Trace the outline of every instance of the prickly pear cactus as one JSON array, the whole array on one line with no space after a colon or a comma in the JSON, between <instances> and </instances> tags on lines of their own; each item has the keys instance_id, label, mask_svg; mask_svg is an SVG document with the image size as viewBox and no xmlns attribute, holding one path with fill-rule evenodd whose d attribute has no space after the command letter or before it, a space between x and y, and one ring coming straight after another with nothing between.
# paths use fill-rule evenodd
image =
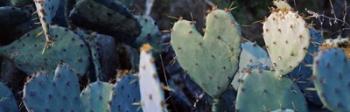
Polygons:
<instances>
[{"instance_id":1,"label":"prickly pear cactus","mask_svg":"<svg viewBox=\"0 0 350 112\"><path fill-rule=\"evenodd\" d=\"M141 49L140 57L139 72L138 77L139 75L139 81L141 96L141 102L142 110L145 112L165 112L167 111L165 103L164 96L157 74L156 69L154 63L155 60L153 59L151 51L151 47L149 44L145 44Z\"/></svg>"},{"instance_id":2,"label":"prickly pear cactus","mask_svg":"<svg viewBox=\"0 0 350 112\"><path fill-rule=\"evenodd\" d=\"M30 13L20 8L13 7L9 6L3 6L5 7L0 7L0 23L1 27L6 27L4 28L8 27L6 28L10 27L13 27L20 24L26 22L29 18L30 20Z\"/></svg>"},{"instance_id":3,"label":"prickly pear cactus","mask_svg":"<svg viewBox=\"0 0 350 112\"><path fill-rule=\"evenodd\" d=\"M15 98L11 90L4 84L0 82L0 112L17 112L19 111L17 105Z\"/></svg>"},{"instance_id":4,"label":"prickly pear cactus","mask_svg":"<svg viewBox=\"0 0 350 112\"><path fill-rule=\"evenodd\" d=\"M297 12L294 12L290 9L285 6L281 5L283 1L279 1L277 5L278 9L274 10L266 20L263 24L263 35L266 46L270 57L273 64L273 66L279 75L285 75L290 72L299 65L299 64L304 58L307 52L308 47L310 42L310 34L308 29L306 23L301 16L299 16Z\"/></svg>"},{"instance_id":5,"label":"prickly pear cactus","mask_svg":"<svg viewBox=\"0 0 350 112\"><path fill-rule=\"evenodd\" d=\"M50 75L42 72L37 73L25 84L23 92L23 101L27 111L32 112L60 112L64 111L75 112L82 112L81 107L81 101L79 96L80 92L79 85L79 81L77 76L70 67L66 64L61 64L56 68L54 79L50 79ZM66 91L69 90L69 92Z\"/></svg>"},{"instance_id":6,"label":"prickly pear cactus","mask_svg":"<svg viewBox=\"0 0 350 112\"><path fill-rule=\"evenodd\" d=\"M39 20L40 20L41 25L43 33L45 36L46 41L44 49L42 52L44 53L46 49L52 41L52 34L50 34L49 27L53 22L52 23L53 17L54 17L59 6L59 1L61 0L33 0L35 4Z\"/></svg>"},{"instance_id":7,"label":"prickly pear cactus","mask_svg":"<svg viewBox=\"0 0 350 112\"><path fill-rule=\"evenodd\" d=\"M76 71L79 76L83 76L86 72L90 62L88 57L90 56L88 47L85 44L83 40L82 40L75 34L71 31L65 28L57 26L51 26L50 29L52 34L55 41L54 45L47 48L44 54L41 53L43 47L45 43L45 39L40 37L42 37L45 35L40 34L42 28L38 28L24 35L19 39L9 45L0 48L0 56L3 56L13 61L18 68L28 74L28 75L38 71L46 71L50 73L53 73L56 67L60 63L66 63L70 65L72 69Z\"/></svg>"},{"instance_id":8,"label":"prickly pear cactus","mask_svg":"<svg viewBox=\"0 0 350 112\"><path fill-rule=\"evenodd\" d=\"M112 98L113 86L112 84L98 81L91 84L84 89L80 95L84 112L111 112L109 103L111 102Z\"/></svg>"},{"instance_id":9,"label":"prickly pear cactus","mask_svg":"<svg viewBox=\"0 0 350 112\"><path fill-rule=\"evenodd\" d=\"M92 58L92 62L94 66L94 69L97 80L104 79L108 77L105 77L105 75L102 70L102 66L100 61L101 57L100 59L100 54L98 52L99 48L100 49L98 45L97 46L97 41L95 39L96 34L94 33L90 35L89 35L86 37L85 38L86 41L89 46L91 53Z\"/></svg>"},{"instance_id":10,"label":"prickly pear cactus","mask_svg":"<svg viewBox=\"0 0 350 112\"><path fill-rule=\"evenodd\" d=\"M315 90L310 90L310 88L314 88L314 85L312 79L311 81L312 71L312 67L311 67L313 63L314 57L313 55L319 52L319 46L322 42L323 44L323 39L322 34L314 29L310 29L311 41L310 45L308 49L308 52L303 60L292 72L288 73L288 74L292 80L295 80L295 82L302 91L307 100L317 105L321 105L322 104Z\"/></svg>"},{"instance_id":11,"label":"prickly pear cactus","mask_svg":"<svg viewBox=\"0 0 350 112\"><path fill-rule=\"evenodd\" d=\"M45 27L49 27L47 26L46 25L48 25L52 24L54 16L55 16L58 8L59 8L59 4L60 0L33 0L35 4L37 11L38 16L40 21L43 26L42 26L43 28L45 24L45 26Z\"/></svg>"},{"instance_id":12,"label":"prickly pear cactus","mask_svg":"<svg viewBox=\"0 0 350 112\"><path fill-rule=\"evenodd\" d=\"M250 42L246 42L242 44L241 45L242 50L241 52L239 62L239 69L234 78L232 82L232 86L237 90L241 84L244 77L244 72L248 72L246 71L254 68L255 69L270 69L271 66L272 68L272 63L266 51L258 45L256 43Z\"/></svg>"},{"instance_id":13,"label":"prickly pear cactus","mask_svg":"<svg viewBox=\"0 0 350 112\"><path fill-rule=\"evenodd\" d=\"M139 80L138 77L132 75L129 75L125 76L116 83L113 89L113 92L111 104L111 112L142 112L141 105L135 105L141 101L141 100L139 84Z\"/></svg>"},{"instance_id":14,"label":"prickly pear cactus","mask_svg":"<svg viewBox=\"0 0 350 112\"><path fill-rule=\"evenodd\" d=\"M153 50L160 51L161 43L161 37L159 29L156 23L151 16L136 16L142 28L141 31L141 33L137 38L135 42L137 48L141 47L143 44L147 43L151 44L153 48Z\"/></svg>"},{"instance_id":15,"label":"prickly pear cactus","mask_svg":"<svg viewBox=\"0 0 350 112\"><path fill-rule=\"evenodd\" d=\"M140 33L140 26L138 22L130 12L121 4L112 0L79 0L70 14L69 17L75 25L79 26L84 28L93 30L103 34L107 34L112 36L117 37L116 40L130 43L134 42L136 38Z\"/></svg>"},{"instance_id":16,"label":"prickly pear cactus","mask_svg":"<svg viewBox=\"0 0 350 112\"><path fill-rule=\"evenodd\" d=\"M223 10L214 10L209 13L207 17L205 33L204 38L195 28L193 22L185 20L180 20L176 22L172 30L171 37L171 44L177 56L176 57L179 62L181 66L200 87L208 94L213 97L218 97L225 91L227 87L231 82L238 67L238 59L240 52L240 41L241 35L239 27L237 23L234 19L230 13Z\"/></svg>"},{"instance_id":17,"label":"prickly pear cactus","mask_svg":"<svg viewBox=\"0 0 350 112\"><path fill-rule=\"evenodd\" d=\"M350 111L349 101L350 101L349 83L348 79L350 79L350 62L346 57L345 53L344 52L341 48L332 48L319 52L318 56L315 57L315 60L313 66L314 72L313 70L314 77L313 75L314 82L317 92L320 97L322 102L326 107L332 111L343 112Z\"/></svg>"},{"instance_id":18,"label":"prickly pear cactus","mask_svg":"<svg viewBox=\"0 0 350 112\"><path fill-rule=\"evenodd\" d=\"M236 107L237 111L244 112L262 112L271 111L279 109L284 109L288 108L300 112L306 112L308 111L305 99L304 99L303 95L296 85L289 79L284 77L280 77L276 76L274 72L254 69L247 73L243 83L239 88L236 103Z\"/></svg>"},{"instance_id":19,"label":"prickly pear cactus","mask_svg":"<svg viewBox=\"0 0 350 112\"><path fill-rule=\"evenodd\" d=\"M21 36L25 33L29 31L32 27L31 16L31 14L27 10L10 6L2 6L4 7L0 7L0 38L1 36L0 45L6 45L10 43Z\"/></svg>"},{"instance_id":20,"label":"prickly pear cactus","mask_svg":"<svg viewBox=\"0 0 350 112\"><path fill-rule=\"evenodd\" d=\"M10 0L11 4L15 6L22 6L31 4L33 1L34 0Z\"/></svg>"}]
</instances>

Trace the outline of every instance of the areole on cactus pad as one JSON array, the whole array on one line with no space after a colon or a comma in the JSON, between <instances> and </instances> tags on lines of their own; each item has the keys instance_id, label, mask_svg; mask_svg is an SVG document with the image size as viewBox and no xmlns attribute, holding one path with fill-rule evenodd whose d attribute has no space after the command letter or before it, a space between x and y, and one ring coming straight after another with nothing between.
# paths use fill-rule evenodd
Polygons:
<instances>
[{"instance_id":1,"label":"areole on cactus pad","mask_svg":"<svg viewBox=\"0 0 350 112\"><path fill-rule=\"evenodd\" d=\"M240 52L240 42L241 34L240 29L237 23L233 17L230 13L223 10L214 10L209 13L207 17L205 33L204 38L195 28L193 22L185 20L180 20L175 23L171 33L171 44L176 53L176 57L182 67L199 86L208 94L213 97L219 97L226 89L233 79L234 75L238 68L238 60Z\"/></svg>"}]
</instances>

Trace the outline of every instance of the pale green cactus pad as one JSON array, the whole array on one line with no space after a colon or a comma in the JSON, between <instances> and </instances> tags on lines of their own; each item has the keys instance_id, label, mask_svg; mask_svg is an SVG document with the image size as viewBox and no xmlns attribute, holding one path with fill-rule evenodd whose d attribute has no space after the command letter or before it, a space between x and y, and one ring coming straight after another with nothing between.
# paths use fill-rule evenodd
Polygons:
<instances>
[{"instance_id":1,"label":"pale green cactus pad","mask_svg":"<svg viewBox=\"0 0 350 112\"><path fill-rule=\"evenodd\" d=\"M277 9L271 13L271 14L266 20L263 25L263 35L266 46L274 68L280 75L285 75L290 72L299 65L299 64L304 58L307 52L308 47L310 42L310 35L309 30L306 23L301 16L300 16L295 12L287 10L281 10Z\"/></svg>"},{"instance_id":2,"label":"pale green cactus pad","mask_svg":"<svg viewBox=\"0 0 350 112\"><path fill-rule=\"evenodd\" d=\"M234 75L238 68L238 60L240 52L240 41L241 35L239 27L237 23L233 17L230 13L223 10L214 10L209 13L207 17L205 33L204 37L195 29L194 24L190 21L184 20L180 20L176 22L172 30L171 37L171 43L174 50L177 56L176 57L182 67L199 86L208 94L213 97L217 97L224 92L233 79Z\"/></svg>"},{"instance_id":3,"label":"pale green cactus pad","mask_svg":"<svg viewBox=\"0 0 350 112\"><path fill-rule=\"evenodd\" d=\"M141 96L141 106L143 111L146 112L168 112L166 108L164 97L164 94L161 85L162 85L159 80L155 65L154 64L154 60L152 55L150 46L149 44L145 44L141 49L140 57L139 70L138 77L139 75L139 84Z\"/></svg>"},{"instance_id":4,"label":"pale green cactus pad","mask_svg":"<svg viewBox=\"0 0 350 112\"><path fill-rule=\"evenodd\" d=\"M249 71L244 79L243 84L239 88L237 97L236 102L236 107L237 111L242 112L269 112L274 110L283 109L292 109L298 112L308 112L306 102L301 92L298 88L290 79L283 77L277 77L274 72L262 70L255 69L250 72Z\"/></svg>"}]
</instances>

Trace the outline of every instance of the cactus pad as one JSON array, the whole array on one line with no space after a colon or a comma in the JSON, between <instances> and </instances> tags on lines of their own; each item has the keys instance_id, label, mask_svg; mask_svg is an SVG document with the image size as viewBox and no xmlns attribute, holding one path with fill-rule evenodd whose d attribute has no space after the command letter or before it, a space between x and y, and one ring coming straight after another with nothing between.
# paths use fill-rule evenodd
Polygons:
<instances>
[{"instance_id":1,"label":"cactus pad","mask_svg":"<svg viewBox=\"0 0 350 112\"><path fill-rule=\"evenodd\" d=\"M322 102L326 107L332 111L336 111L343 112L350 111L349 100L350 102L350 93L349 89L350 83L349 84L350 74L350 62L346 57L345 53L344 52L341 48L332 48L319 52L318 56L315 57L315 60L313 65L314 73L314 82L317 92L320 97Z\"/></svg>"},{"instance_id":2,"label":"cactus pad","mask_svg":"<svg viewBox=\"0 0 350 112\"><path fill-rule=\"evenodd\" d=\"M82 92L80 96L82 103L82 105L85 110L84 112L110 112L110 106L109 104L112 99L113 85L108 83L98 81L98 82L93 83L86 87Z\"/></svg>"},{"instance_id":3,"label":"cactus pad","mask_svg":"<svg viewBox=\"0 0 350 112\"><path fill-rule=\"evenodd\" d=\"M296 83L302 91L307 99L308 100L315 104L320 105L321 105L321 103L320 99L319 99L316 91L312 90L307 90L310 88L314 88L313 81L311 80L312 72L312 67L309 66L313 64L314 57L313 54L317 54L315 53L319 52L319 47L320 43L323 43L323 39L322 34L314 29L310 29L311 41L310 45L308 49L308 53L306 55L304 59L292 72L288 73L292 80L295 80Z\"/></svg>"},{"instance_id":4,"label":"cactus pad","mask_svg":"<svg viewBox=\"0 0 350 112\"><path fill-rule=\"evenodd\" d=\"M103 34L107 34L115 37L117 41L129 42L133 42L140 33L140 26L138 22L130 12L123 5L118 2L114 2L113 0L79 0L76 4L74 8L71 12L69 16L73 23L78 26L88 29L94 30L98 32Z\"/></svg>"},{"instance_id":5,"label":"cactus pad","mask_svg":"<svg viewBox=\"0 0 350 112\"><path fill-rule=\"evenodd\" d=\"M253 69L253 70L247 73L243 83L239 88L236 103L236 107L237 111L244 112L264 112L271 111L279 109L285 109L287 108L295 110L299 112L307 112L306 102L301 92L298 88L290 79L283 77L277 77L274 72L262 70Z\"/></svg>"},{"instance_id":6,"label":"cactus pad","mask_svg":"<svg viewBox=\"0 0 350 112\"><path fill-rule=\"evenodd\" d=\"M141 33L136 40L136 47L140 48L143 44L148 43L152 45L153 49L153 50L160 51L161 41L161 37L159 29L155 21L152 17L148 16L136 16L141 26L142 26Z\"/></svg>"},{"instance_id":7,"label":"cactus pad","mask_svg":"<svg viewBox=\"0 0 350 112\"><path fill-rule=\"evenodd\" d=\"M308 47L310 42L310 37L309 30L307 27L306 23L301 16L300 16L295 12L287 10L281 10L277 9L271 13L271 14L266 20L263 25L263 35L266 46L270 57L273 64L273 66L279 75L285 75L290 72L299 65L299 64L304 58L307 52Z\"/></svg>"},{"instance_id":8,"label":"cactus pad","mask_svg":"<svg viewBox=\"0 0 350 112\"><path fill-rule=\"evenodd\" d=\"M232 86L237 90L241 84L244 77L245 72L247 72L247 70L255 68L258 69L269 69L272 65L272 63L266 51L258 45L256 43L250 42L246 42L242 44L241 45L242 51L241 51L239 63L239 69L234 78L232 82Z\"/></svg>"},{"instance_id":9,"label":"cactus pad","mask_svg":"<svg viewBox=\"0 0 350 112\"><path fill-rule=\"evenodd\" d=\"M0 112L17 112L19 111L17 105L15 98L11 90L4 84L0 82Z\"/></svg>"},{"instance_id":10,"label":"cactus pad","mask_svg":"<svg viewBox=\"0 0 350 112\"><path fill-rule=\"evenodd\" d=\"M79 96L80 92L79 85L79 81L77 75L73 71L67 64L61 64L56 68L54 79L50 79L50 75L42 72L37 73L25 84L23 92L23 101L26 108L29 112L60 112L64 111L75 112L81 112L81 101Z\"/></svg>"},{"instance_id":11,"label":"cactus pad","mask_svg":"<svg viewBox=\"0 0 350 112\"><path fill-rule=\"evenodd\" d=\"M142 112L141 106L139 105L135 105L135 104L140 102L141 98L140 94L140 90L138 81L138 77L130 75L127 75L117 82L113 90L112 100L111 105L111 112Z\"/></svg>"},{"instance_id":12,"label":"cactus pad","mask_svg":"<svg viewBox=\"0 0 350 112\"><path fill-rule=\"evenodd\" d=\"M55 26L50 27L55 43L51 47L47 48L44 54L40 53L45 43L45 39L40 37L45 36L38 33L41 32L41 28L38 28L24 35L19 39L9 45L0 48L0 55L5 57L11 59L19 69L27 73L27 74L31 74L38 71L45 71L49 72L49 74L53 73L56 67L60 63L65 63L69 64L72 69L73 69L81 76L85 74L90 63L89 58L90 55L88 47L85 45L84 41L79 38L76 34L69 30L61 27Z\"/></svg>"},{"instance_id":13,"label":"cactus pad","mask_svg":"<svg viewBox=\"0 0 350 112\"><path fill-rule=\"evenodd\" d=\"M152 56L151 49L149 44L145 44L141 49L140 57L139 72L138 77L139 75L139 81L141 96L141 105L144 112L166 112L167 110L165 104L164 95L162 90L160 81L159 81L158 77L154 63L154 60Z\"/></svg>"},{"instance_id":14,"label":"cactus pad","mask_svg":"<svg viewBox=\"0 0 350 112\"><path fill-rule=\"evenodd\" d=\"M239 27L237 23L234 19L230 13L222 10L215 10L209 13L207 17L205 33L204 37L195 29L194 25L191 21L181 20L177 21L172 29L171 38L171 44L176 53L176 57L182 67L199 86L208 94L213 97L217 97L224 92L231 82L238 67L238 60L240 52L240 41L241 35Z\"/></svg>"}]
</instances>

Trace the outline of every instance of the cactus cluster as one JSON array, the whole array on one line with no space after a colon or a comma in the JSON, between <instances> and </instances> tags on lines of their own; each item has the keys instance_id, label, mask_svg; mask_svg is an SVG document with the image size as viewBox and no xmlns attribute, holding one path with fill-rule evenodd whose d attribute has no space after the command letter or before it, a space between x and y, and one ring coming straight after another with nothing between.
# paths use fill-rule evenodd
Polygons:
<instances>
[{"instance_id":1,"label":"cactus cluster","mask_svg":"<svg viewBox=\"0 0 350 112\"><path fill-rule=\"evenodd\" d=\"M296 11L284 0L274 0L275 7L271 8L271 12L262 23L262 33L264 45L245 39L240 26L232 14L232 9L219 9L215 6L207 12L204 31L197 30L196 22L187 20L181 17L175 22L170 30L161 30L157 23L160 18L152 15L153 0L145 0L146 13L142 15L135 13L126 6L136 6L134 0L5 0L0 2L0 112L17 112L21 111L36 112L165 112L172 111L253 112L299 112L318 111L313 108L322 106L326 107L326 111L345 112L350 111L349 101L350 73L350 39L336 39L324 41L322 33L311 27L300 13Z\"/></svg>"}]
</instances>

